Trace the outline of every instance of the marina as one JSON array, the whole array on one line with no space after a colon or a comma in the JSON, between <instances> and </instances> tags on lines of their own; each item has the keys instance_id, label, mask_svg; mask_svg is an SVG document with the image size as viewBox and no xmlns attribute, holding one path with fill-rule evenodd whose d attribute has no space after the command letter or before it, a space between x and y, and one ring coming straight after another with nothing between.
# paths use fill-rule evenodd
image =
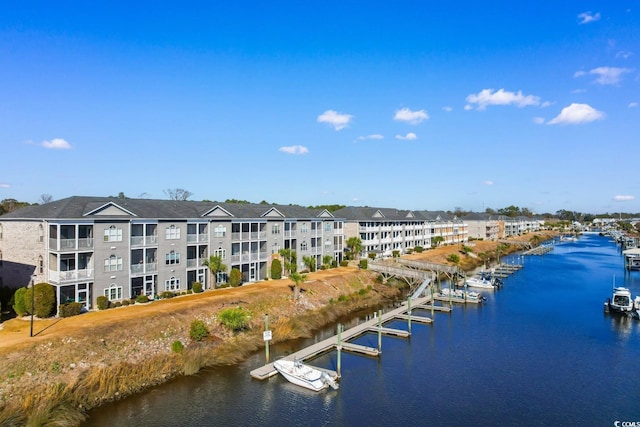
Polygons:
<instances>
[{"instance_id":1,"label":"marina","mask_svg":"<svg viewBox=\"0 0 640 427\"><path fill-rule=\"evenodd\" d=\"M416 299L412 301L412 328L408 338L382 334L382 353L374 357L343 351L339 389L313 392L274 375L267 380L257 381L249 373L265 364L264 351L258 351L239 365L215 367L193 376L184 377L93 412L87 426L185 425L280 425L284 420L291 425L308 425L311 416L315 425L342 425L347 426L417 424L452 425L612 425L615 421L640 419L637 388L633 384L633 369L640 355L640 320L603 312L603 301L612 296L612 277L635 296L640 294L640 274L634 271L625 275L620 247L601 235L580 236L579 242L558 245L544 257L527 257L525 267L513 274L499 291L486 293L486 304L456 304L451 312L437 314L432 323L419 323L414 319L425 310ZM271 349L274 361L337 335L335 323L306 339L272 345ZM335 348L310 360L314 367L337 371L337 352ZM377 349L379 336L376 332L366 332L349 340L355 345ZM360 314L352 319L340 319L347 330L369 320L369 315ZM384 324L385 328L408 331L406 319L394 318ZM521 263L518 256L503 259L504 264ZM553 301L571 301L570 308ZM568 357L567 351L581 357Z\"/></svg>"}]
</instances>

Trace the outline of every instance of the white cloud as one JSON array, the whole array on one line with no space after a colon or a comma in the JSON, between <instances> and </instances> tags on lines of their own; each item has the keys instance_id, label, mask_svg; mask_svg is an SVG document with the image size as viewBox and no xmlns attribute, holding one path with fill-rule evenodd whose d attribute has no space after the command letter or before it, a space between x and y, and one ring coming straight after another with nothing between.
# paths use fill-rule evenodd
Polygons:
<instances>
[{"instance_id":1,"label":"white cloud","mask_svg":"<svg viewBox=\"0 0 640 427\"><path fill-rule=\"evenodd\" d=\"M396 135L395 138L401 140L415 140L417 139L417 135L415 133L409 132L404 136L400 135Z\"/></svg>"},{"instance_id":2,"label":"white cloud","mask_svg":"<svg viewBox=\"0 0 640 427\"><path fill-rule=\"evenodd\" d=\"M617 84L620 82L622 74L627 73L633 71L627 68L609 67L598 67L593 69L588 72L582 71L578 71L574 73L574 77L580 77L589 74L598 76L593 82L604 85L612 85Z\"/></svg>"},{"instance_id":3,"label":"white cloud","mask_svg":"<svg viewBox=\"0 0 640 427\"><path fill-rule=\"evenodd\" d=\"M537 96L531 95L523 95L521 90L516 93L500 89L494 92L494 89L484 89L477 94L471 94L465 99L469 104L467 105L477 104L477 110L483 110L490 105L514 105L520 108L530 105L539 105L541 99ZM464 109L469 109L466 105Z\"/></svg>"},{"instance_id":4,"label":"white cloud","mask_svg":"<svg viewBox=\"0 0 640 427\"><path fill-rule=\"evenodd\" d=\"M468 111L473 109L473 106L468 104L467 103L464 107L464 110L467 111Z\"/></svg>"},{"instance_id":5,"label":"white cloud","mask_svg":"<svg viewBox=\"0 0 640 427\"><path fill-rule=\"evenodd\" d=\"M629 108L634 108L638 107L638 102L630 102L628 105Z\"/></svg>"},{"instance_id":6,"label":"white cloud","mask_svg":"<svg viewBox=\"0 0 640 427\"><path fill-rule=\"evenodd\" d=\"M545 120L543 117L535 117L532 119L533 123L538 124L544 124Z\"/></svg>"},{"instance_id":7,"label":"white cloud","mask_svg":"<svg viewBox=\"0 0 640 427\"><path fill-rule=\"evenodd\" d=\"M353 117L352 115L339 113L333 110L328 110L323 113L317 117L317 121L321 123L326 123L333 127L337 131L347 127Z\"/></svg>"},{"instance_id":8,"label":"white cloud","mask_svg":"<svg viewBox=\"0 0 640 427\"><path fill-rule=\"evenodd\" d=\"M618 58L627 59L633 55L632 52L628 51L620 51L616 53L615 58Z\"/></svg>"},{"instance_id":9,"label":"white cloud","mask_svg":"<svg viewBox=\"0 0 640 427\"><path fill-rule=\"evenodd\" d=\"M586 93L586 89L576 89L571 91L572 94L577 94Z\"/></svg>"},{"instance_id":10,"label":"white cloud","mask_svg":"<svg viewBox=\"0 0 640 427\"><path fill-rule=\"evenodd\" d=\"M397 110L394 116L394 120L400 121L407 122L414 125L418 124L423 121L429 119L428 113L424 110L412 111L408 108L402 108L404 109Z\"/></svg>"},{"instance_id":11,"label":"white cloud","mask_svg":"<svg viewBox=\"0 0 640 427\"><path fill-rule=\"evenodd\" d=\"M581 124L603 119L606 115L604 113L593 108L587 104L573 103L567 107L563 108L558 116L546 123L548 124Z\"/></svg>"},{"instance_id":12,"label":"white cloud","mask_svg":"<svg viewBox=\"0 0 640 427\"><path fill-rule=\"evenodd\" d=\"M550 106L554 104L553 102L549 101L545 101L540 104L541 108L545 108Z\"/></svg>"},{"instance_id":13,"label":"white cloud","mask_svg":"<svg viewBox=\"0 0 640 427\"><path fill-rule=\"evenodd\" d=\"M291 146L284 146L279 148L279 151L289 154L301 155L309 152L308 148L304 146L300 145L295 145Z\"/></svg>"},{"instance_id":14,"label":"white cloud","mask_svg":"<svg viewBox=\"0 0 640 427\"><path fill-rule=\"evenodd\" d=\"M442 109L447 112L449 112L453 111L453 108L450 106L444 106Z\"/></svg>"},{"instance_id":15,"label":"white cloud","mask_svg":"<svg viewBox=\"0 0 640 427\"><path fill-rule=\"evenodd\" d=\"M578 15L579 21L580 19L579 24L584 24L600 20L601 16L599 12L592 14L591 10L586 12L581 13Z\"/></svg>"},{"instance_id":16,"label":"white cloud","mask_svg":"<svg viewBox=\"0 0 640 427\"><path fill-rule=\"evenodd\" d=\"M49 141L45 140L41 144L44 148L51 149L70 149L71 145L65 140L60 138L56 138Z\"/></svg>"},{"instance_id":17,"label":"white cloud","mask_svg":"<svg viewBox=\"0 0 640 427\"><path fill-rule=\"evenodd\" d=\"M631 201L635 199L635 196L629 195L617 195L613 197L613 201L620 202L627 201Z\"/></svg>"},{"instance_id":18,"label":"white cloud","mask_svg":"<svg viewBox=\"0 0 640 427\"><path fill-rule=\"evenodd\" d=\"M370 139L376 140L380 140L384 138L383 135L379 134L373 134L365 136L360 136L356 139L361 140L372 140Z\"/></svg>"},{"instance_id":19,"label":"white cloud","mask_svg":"<svg viewBox=\"0 0 640 427\"><path fill-rule=\"evenodd\" d=\"M484 183L482 184L489 186L494 185L494 181L490 180L486 180L482 182Z\"/></svg>"},{"instance_id":20,"label":"white cloud","mask_svg":"<svg viewBox=\"0 0 640 427\"><path fill-rule=\"evenodd\" d=\"M0 188L10 188L11 186L10 184L4 183L0 183Z\"/></svg>"}]
</instances>

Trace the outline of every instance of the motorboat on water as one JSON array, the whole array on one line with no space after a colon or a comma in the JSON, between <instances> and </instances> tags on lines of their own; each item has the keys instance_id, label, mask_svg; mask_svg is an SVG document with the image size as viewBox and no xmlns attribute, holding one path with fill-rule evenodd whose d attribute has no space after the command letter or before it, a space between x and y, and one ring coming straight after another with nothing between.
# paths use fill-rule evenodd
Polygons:
<instances>
[{"instance_id":1,"label":"motorboat on water","mask_svg":"<svg viewBox=\"0 0 640 427\"><path fill-rule=\"evenodd\" d=\"M320 391L328 387L338 390L338 385L328 373L322 370L305 364L298 360L291 360L281 359L274 362L274 368L290 382L314 391Z\"/></svg>"},{"instance_id":2,"label":"motorboat on water","mask_svg":"<svg viewBox=\"0 0 640 427\"><path fill-rule=\"evenodd\" d=\"M474 288L478 288L487 290L491 290L495 289L495 285L489 280L484 279L479 277L471 277L465 279L464 284L466 286Z\"/></svg>"},{"instance_id":3,"label":"motorboat on water","mask_svg":"<svg viewBox=\"0 0 640 427\"><path fill-rule=\"evenodd\" d=\"M608 299L605 303L605 309L611 312L623 313L630 312L635 309L634 302L632 299L631 293L629 289L625 287L613 287L612 298ZM636 300L640 306L640 298L636 296Z\"/></svg>"},{"instance_id":4,"label":"motorboat on water","mask_svg":"<svg viewBox=\"0 0 640 427\"><path fill-rule=\"evenodd\" d=\"M451 297L451 298L460 300L461 299L470 302L474 302L479 303L486 300L479 292L474 291L455 289L443 288L440 292L440 296L448 298Z\"/></svg>"}]
</instances>

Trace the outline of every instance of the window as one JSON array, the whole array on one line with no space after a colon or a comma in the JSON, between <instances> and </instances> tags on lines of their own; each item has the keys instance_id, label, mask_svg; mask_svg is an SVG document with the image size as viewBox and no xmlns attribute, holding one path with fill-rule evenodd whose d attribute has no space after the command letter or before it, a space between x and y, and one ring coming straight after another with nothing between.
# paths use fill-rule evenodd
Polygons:
<instances>
[{"instance_id":1,"label":"window","mask_svg":"<svg viewBox=\"0 0 640 427\"><path fill-rule=\"evenodd\" d=\"M42 224L39 224L38 235L38 242L43 242L44 240L44 230Z\"/></svg>"},{"instance_id":2,"label":"window","mask_svg":"<svg viewBox=\"0 0 640 427\"><path fill-rule=\"evenodd\" d=\"M1 223L0 225L0 240L4 239L3 238L3 228Z\"/></svg>"},{"instance_id":3,"label":"window","mask_svg":"<svg viewBox=\"0 0 640 427\"><path fill-rule=\"evenodd\" d=\"M117 271L121 271L123 268L123 264L122 257L119 257L115 255L111 255L110 257L104 260L104 271L106 272Z\"/></svg>"},{"instance_id":4,"label":"window","mask_svg":"<svg viewBox=\"0 0 640 427\"><path fill-rule=\"evenodd\" d=\"M301 233L308 233L309 229L309 227L307 223L301 223L300 228Z\"/></svg>"},{"instance_id":5,"label":"window","mask_svg":"<svg viewBox=\"0 0 640 427\"><path fill-rule=\"evenodd\" d=\"M2 251L0 251L0 267L2 266L3 260L2 255Z\"/></svg>"},{"instance_id":6,"label":"window","mask_svg":"<svg viewBox=\"0 0 640 427\"><path fill-rule=\"evenodd\" d=\"M171 240L180 239L180 228L175 226L176 225L170 225L172 226L166 228L166 238L167 240Z\"/></svg>"},{"instance_id":7,"label":"window","mask_svg":"<svg viewBox=\"0 0 640 427\"><path fill-rule=\"evenodd\" d=\"M325 246L330 246L332 245L332 241L330 239L326 239L325 242Z\"/></svg>"},{"instance_id":8,"label":"window","mask_svg":"<svg viewBox=\"0 0 640 427\"><path fill-rule=\"evenodd\" d=\"M168 291L172 291L179 290L180 288L180 279L174 278L176 277L171 277L171 278L165 281L165 290Z\"/></svg>"},{"instance_id":9,"label":"window","mask_svg":"<svg viewBox=\"0 0 640 427\"><path fill-rule=\"evenodd\" d=\"M280 250L280 246L278 242L274 243L272 249L271 253L274 254L278 254Z\"/></svg>"},{"instance_id":10,"label":"window","mask_svg":"<svg viewBox=\"0 0 640 427\"><path fill-rule=\"evenodd\" d=\"M122 229L113 225L108 228L104 230L104 240L105 242L109 242L122 241Z\"/></svg>"},{"instance_id":11,"label":"window","mask_svg":"<svg viewBox=\"0 0 640 427\"><path fill-rule=\"evenodd\" d=\"M226 235L226 227L219 225L214 230L214 236L217 237L225 237Z\"/></svg>"},{"instance_id":12,"label":"window","mask_svg":"<svg viewBox=\"0 0 640 427\"><path fill-rule=\"evenodd\" d=\"M43 258L44 257L40 256L38 258L38 266L39 274L43 274L44 272L44 265Z\"/></svg>"},{"instance_id":13,"label":"window","mask_svg":"<svg viewBox=\"0 0 640 427\"><path fill-rule=\"evenodd\" d=\"M300 246L300 250L303 251L307 251L308 249L308 245L306 241L303 241Z\"/></svg>"},{"instance_id":14,"label":"window","mask_svg":"<svg viewBox=\"0 0 640 427\"><path fill-rule=\"evenodd\" d=\"M122 287L112 283L109 288L105 289L104 290L104 296L106 296L110 301L122 299Z\"/></svg>"},{"instance_id":15,"label":"window","mask_svg":"<svg viewBox=\"0 0 640 427\"><path fill-rule=\"evenodd\" d=\"M214 251L214 256L216 256L220 258L221 260L225 260L226 258L226 249L219 247L218 249Z\"/></svg>"},{"instance_id":16,"label":"window","mask_svg":"<svg viewBox=\"0 0 640 427\"><path fill-rule=\"evenodd\" d=\"M271 234L280 234L280 224L272 224Z\"/></svg>"},{"instance_id":17,"label":"window","mask_svg":"<svg viewBox=\"0 0 640 427\"><path fill-rule=\"evenodd\" d=\"M333 223L329 222L326 222L324 228L326 233L327 232L331 232L333 228Z\"/></svg>"},{"instance_id":18,"label":"window","mask_svg":"<svg viewBox=\"0 0 640 427\"><path fill-rule=\"evenodd\" d=\"M167 265L180 264L180 254L175 252L176 251L172 251L165 255L166 266Z\"/></svg>"}]
</instances>

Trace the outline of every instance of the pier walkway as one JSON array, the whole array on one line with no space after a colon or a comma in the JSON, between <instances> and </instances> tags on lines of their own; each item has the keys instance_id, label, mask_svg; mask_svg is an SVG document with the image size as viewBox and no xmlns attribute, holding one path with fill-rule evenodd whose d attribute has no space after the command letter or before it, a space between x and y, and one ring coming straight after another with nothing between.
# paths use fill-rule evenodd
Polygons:
<instances>
[{"instance_id":1,"label":"pier walkway","mask_svg":"<svg viewBox=\"0 0 640 427\"><path fill-rule=\"evenodd\" d=\"M378 323L383 324L394 319L400 319L409 320L409 307L406 301L401 306L382 314L380 318L376 317L342 332L340 336L341 350L377 357L380 353L379 349L347 342L351 339L368 332L379 332L383 334L401 337L410 337L410 332L405 330L386 328L379 328ZM329 338L286 356L282 359L306 361L338 347L338 335ZM254 379L263 380L277 374L272 362L253 370L249 373ZM431 307L428 303L432 303L431 296L412 300L411 309ZM410 320L419 323L431 323L432 319L425 316L410 314ZM330 375L335 377L335 372L326 370ZM441 311L446 311L447 307L437 309Z\"/></svg>"}]
</instances>

